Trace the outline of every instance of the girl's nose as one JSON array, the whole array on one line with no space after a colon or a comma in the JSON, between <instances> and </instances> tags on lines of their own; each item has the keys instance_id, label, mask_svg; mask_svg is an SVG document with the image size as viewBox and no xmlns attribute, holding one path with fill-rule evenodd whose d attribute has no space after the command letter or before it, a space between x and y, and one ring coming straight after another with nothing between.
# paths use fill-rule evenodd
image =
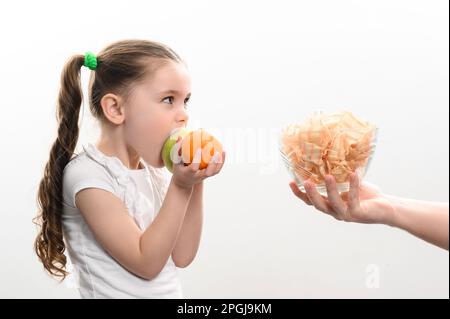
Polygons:
<instances>
[{"instance_id":1,"label":"girl's nose","mask_svg":"<svg viewBox=\"0 0 450 319\"><path fill-rule=\"evenodd\" d=\"M177 115L176 119L177 123L186 123L188 121L189 117L189 116L185 108L184 107L180 109L180 110L177 114Z\"/></svg>"}]
</instances>

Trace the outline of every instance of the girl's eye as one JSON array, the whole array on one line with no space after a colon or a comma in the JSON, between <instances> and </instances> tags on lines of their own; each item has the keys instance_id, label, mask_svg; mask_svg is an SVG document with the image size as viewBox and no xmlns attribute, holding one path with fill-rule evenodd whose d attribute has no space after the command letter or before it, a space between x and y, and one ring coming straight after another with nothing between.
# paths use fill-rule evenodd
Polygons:
<instances>
[{"instance_id":1,"label":"girl's eye","mask_svg":"<svg viewBox=\"0 0 450 319\"><path fill-rule=\"evenodd\" d=\"M165 97L162 101L163 103L172 104L174 100L174 97L172 96L168 96L170 97Z\"/></svg>"},{"instance_id":2,"label":"girl's eye","mask_svg":"<svg viewBox=\"0 0 450 319\"><path fill-rule=\"evenodd\" d=\"M185 108L186 107L187 107L189 103L190 98L186 98L184 101Z\"/></svg>"}]
</instances>

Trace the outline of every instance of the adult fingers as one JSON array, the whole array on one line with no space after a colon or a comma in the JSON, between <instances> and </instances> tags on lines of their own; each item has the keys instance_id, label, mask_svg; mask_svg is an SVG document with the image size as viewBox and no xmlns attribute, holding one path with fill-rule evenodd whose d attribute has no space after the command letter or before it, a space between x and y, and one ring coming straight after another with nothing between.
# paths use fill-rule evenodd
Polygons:
<instances>
[{"instance_id":1,"label":"adult fingers","mask_svg":"<svg viewBox=\"0 0 450 319\"><path fill-rule=\"evenodd\" d=\"M341 219L345 219L345 214L347 210L347 207L345 203L342 199L338 191L336 181L334 177L330 175L326 175L328 176L325 176L325 182L327 190L328 203L329 205L333 210Z\"/></svg>"},{"instance_id":2,"label":"adult fingers","mask_svg":"<svg viewBox=\"0 0 450 319\"><path fill-rule=\"evenodd\" d=\"M353 211L359 208L360 204L359 191L360 183L358 175L354 173L352 173L350 177L350 187L348 195L348 204L349 208Z\"/></svg>"},{"instance_id":3,"label":"adult fingers","mask_svg":"<svg viewBox=\"0 0 450 319\"><path fill-rule=\"evenodd\" d=\"M306 192L307 195L312 204L316 209L321 211L325 213L332 214L332 212L324 198L320 195L315 186L315 184L309 181L305 181L304 185Z\"/></svg>"},{"instance_id":4,"label":"adult fingers","mask_svg":"<svg viewBox=\"0 0 450 319\"><path fill-rule=\"evenodd\" d=\"M293 193L304 202L308 205L313 205L308 197L308 195L300 190L297 185L296 182L293 181L289 183L289 185Z\"/></svg>"}]
</instances>

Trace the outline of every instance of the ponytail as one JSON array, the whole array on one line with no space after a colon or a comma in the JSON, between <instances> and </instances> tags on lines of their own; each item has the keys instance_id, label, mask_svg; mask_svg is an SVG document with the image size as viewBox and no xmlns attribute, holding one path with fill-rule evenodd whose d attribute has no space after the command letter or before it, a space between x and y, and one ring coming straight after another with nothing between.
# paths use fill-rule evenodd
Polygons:
<instances>
[{"instance_id":1,"label":"ponytail","mask_svg":"<svg viewBox=\"0 0 450 319\"><path fill-rule=\"evenodd\" d=\"M63 170L73 155L79 135L78 121L82 100L82 92L80 76L80 70L84 63L84 56L76 55L67 62L61 75L61 87L59 92L57 108L58 135L51 148L49 158L44 170L44 175L39 185L37 201L39 208L39 213L35 220L36 224L40 225L40 230L34 244L35 251L47 271L52 275L64 279L68 274L65 269L66 264L65 247L62 229L62 215L63 203L62 194Z\"/></svg>"}]
</instances>

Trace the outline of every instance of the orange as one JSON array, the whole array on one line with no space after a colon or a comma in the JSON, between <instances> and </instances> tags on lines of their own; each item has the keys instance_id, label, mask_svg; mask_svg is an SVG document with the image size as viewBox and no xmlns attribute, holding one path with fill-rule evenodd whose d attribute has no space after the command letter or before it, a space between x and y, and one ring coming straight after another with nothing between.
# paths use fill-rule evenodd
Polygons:
<instances>
[{"instance_id":1,"label":"orange","mask_svg":"<svg viewBox=\"0 0 450 319\"><path fill-rule=\"evenodd\" d=\"M193 131L183 138L181 146L181 153L182 159L185 164L189 164L193 162L194 155L200 147L202 151L201 161L198 169L203 169L207 167L213 156L217 151L222 157L222 146L220 142L214 137L203 129L198 129L200 130Z\"/></svg>"}]
</instances>

